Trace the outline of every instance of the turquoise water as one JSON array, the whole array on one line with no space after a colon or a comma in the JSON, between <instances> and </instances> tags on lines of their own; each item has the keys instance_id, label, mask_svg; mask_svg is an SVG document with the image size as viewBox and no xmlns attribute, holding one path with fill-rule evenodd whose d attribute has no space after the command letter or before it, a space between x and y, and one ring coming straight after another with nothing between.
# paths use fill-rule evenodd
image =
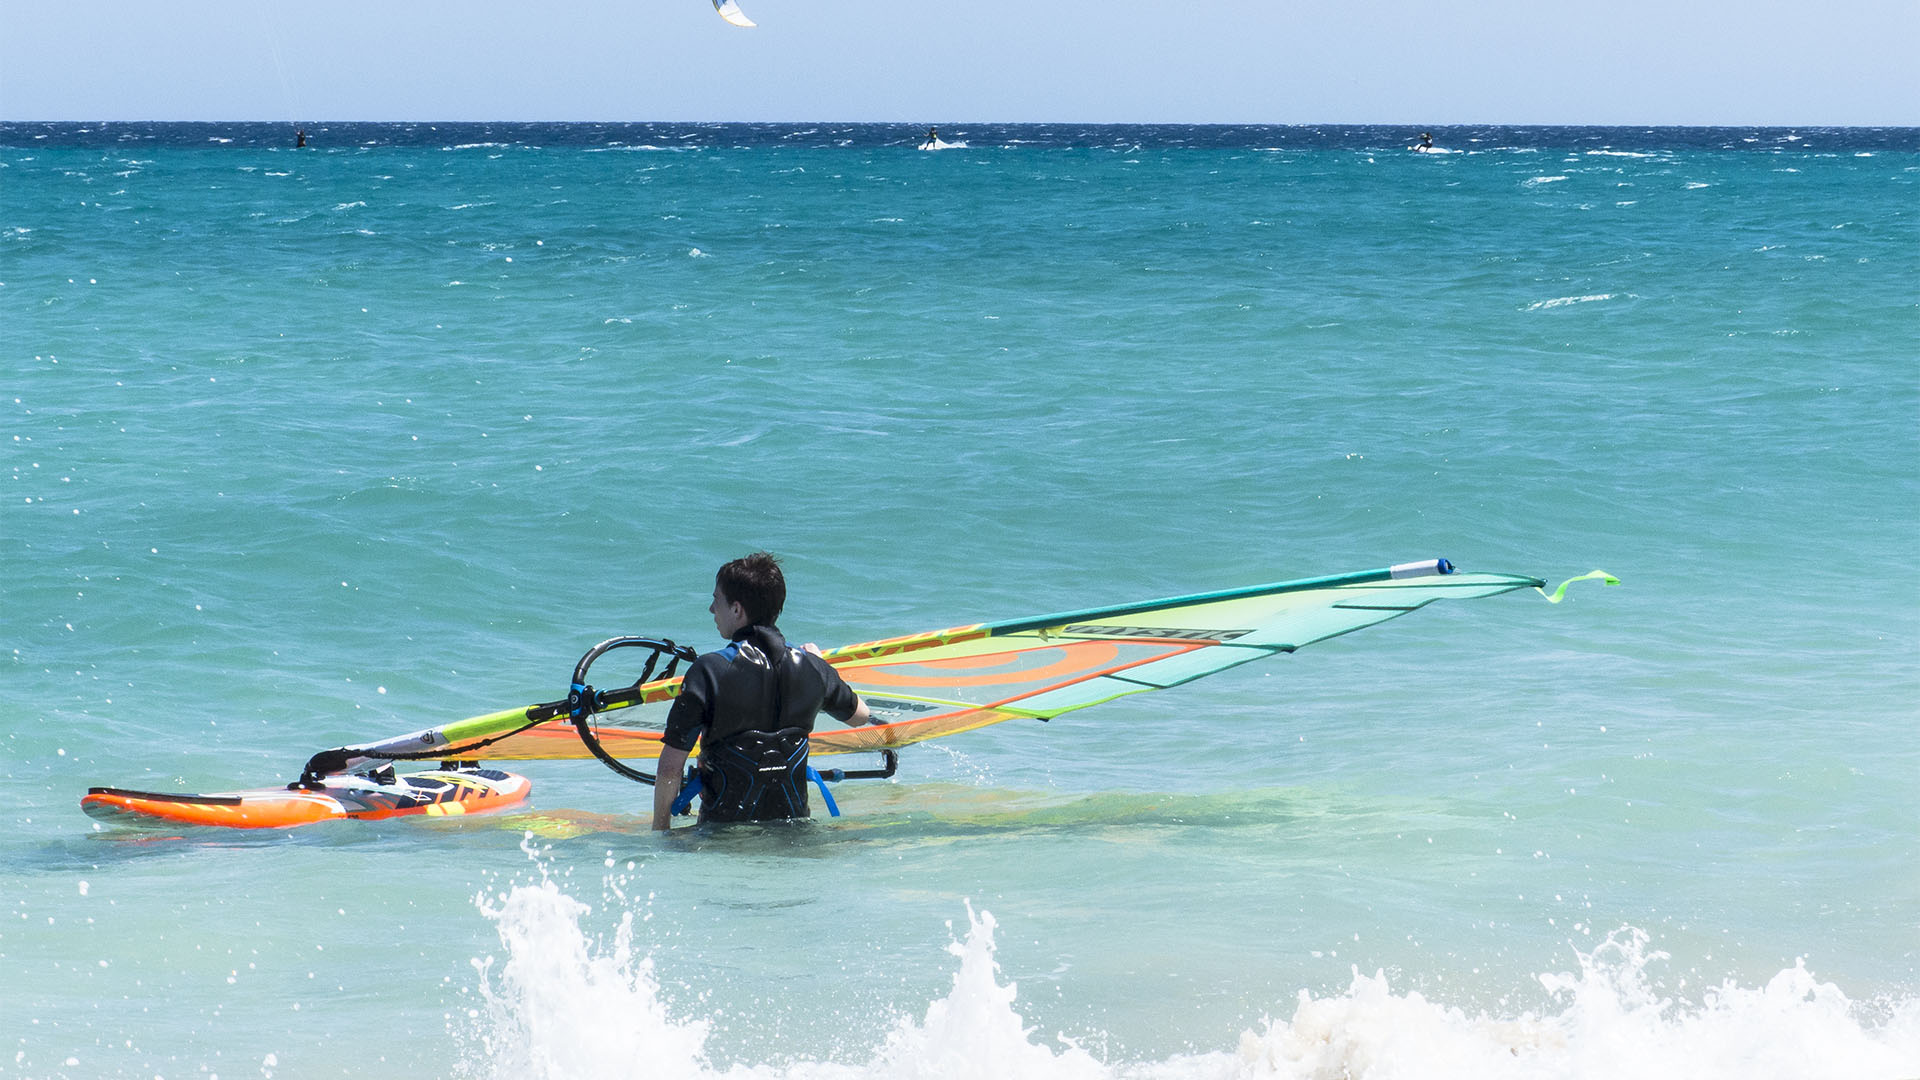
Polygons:
<instances>
[{"instance_id":1,"label":"turquoise water","mask_svg":"<svg viewBox=\"0 0 1920 1080\"><path fill-rule=\"evenodd\" d=\"M1920 528L1920 132L1449 128L1423 156L1391 129L943 127L964 148L916 153L917 133L861 126L327 127L304 152L271 126L0 125L0 343L5 359L4 625L0 1077L339 1076L402 1068L449 1076L1617 1076L1912 1076L1920 1073L1920 583L1911 570ZM713 567L758 546L787 559L790 636L823 644L1430 558L1557 579L1604 566L1626 584L1451 605L1173 691L912 748L895 780L841 786L842 819L777 830L648 834L647 793L592 762L529 763L531 810L476 821L351 823L287 834L157 835L97 827L76 805L90 784L207 792L287 781L314 750L557 696L584 648L619 632L707 643Z\"/></svg>"}]
</instances>

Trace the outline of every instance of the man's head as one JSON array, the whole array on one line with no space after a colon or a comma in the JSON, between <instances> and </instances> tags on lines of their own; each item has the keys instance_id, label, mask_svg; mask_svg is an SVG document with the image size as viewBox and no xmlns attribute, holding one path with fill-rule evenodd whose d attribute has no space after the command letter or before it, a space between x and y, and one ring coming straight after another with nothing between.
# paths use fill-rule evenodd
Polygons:
<instances>
[{"instance_id":1,"label":"man's head","mask_svg":"<svg viewBox=\"0 0 1920 1080\"><path fill-rule=\"evenodd\" d=\"M772 625L783 611L786 592L784 577L776 557L762 550L722 565L716 576L713 603L709 610L714 614L716 627L722 635L730 638L748 625Z\"/></svg>"}]
</instances>

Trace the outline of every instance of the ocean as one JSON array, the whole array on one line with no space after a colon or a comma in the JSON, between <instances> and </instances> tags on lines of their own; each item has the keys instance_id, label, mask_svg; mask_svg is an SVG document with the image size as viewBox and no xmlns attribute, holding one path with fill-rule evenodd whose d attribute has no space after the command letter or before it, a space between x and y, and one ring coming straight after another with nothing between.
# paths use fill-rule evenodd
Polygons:
<instances>
[{"instance_id":1,"label":"ocean","mask_svg":"<svg viewBox=\"0 0 1920 1080\"><path fill-rule=\"evenodd\" d=\"M1438 154L1408 153L1418 129L941 125L949 150L919 152L923 131L876 125L340 125L206 124L0 124L0 355L4 355L0 722L0 1077L1113 1078L1913 1078L1920 1068L1920 258L1920 130L1437 128ZM650 793L593 762L524 762L531 802L501 815L204 834L110 828L79 812L89 785L205 793L290 781L312 751L561 696L578 656L607 636L644 633L717 648L706 606L716 566L760 547L786 560L790 638L831 644L1435 558L1556 581L1602 567L1624 582L1450 604L1179 688L908 748L895 778L840 784L841 817L773 828L646 830Z\"/></svg>"}]
</instances>

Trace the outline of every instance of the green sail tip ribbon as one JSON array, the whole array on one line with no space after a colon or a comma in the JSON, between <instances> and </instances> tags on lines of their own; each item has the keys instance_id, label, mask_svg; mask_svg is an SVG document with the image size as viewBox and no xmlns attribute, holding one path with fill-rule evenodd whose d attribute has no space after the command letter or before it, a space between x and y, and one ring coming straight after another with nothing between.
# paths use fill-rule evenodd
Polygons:
<instances>
[{"instance_id":1,"label":"green sail tip ribbon","mask_svg":"<svg viewBox=\"0 0 1920 1080\"><path fill-rule=\"evenodd\" d=\"M1562 602L1570 585L1576 582L1592 579L1599 579L1609 586L1616 586L1620 584L1620 579L1602 570L1596 569L1586 574L1571 578L1561 583L1553 593L1549 594L1543 589L1536 589L1546 598L1549 603L1558 604Z\"/></svg>"}]
</instances>

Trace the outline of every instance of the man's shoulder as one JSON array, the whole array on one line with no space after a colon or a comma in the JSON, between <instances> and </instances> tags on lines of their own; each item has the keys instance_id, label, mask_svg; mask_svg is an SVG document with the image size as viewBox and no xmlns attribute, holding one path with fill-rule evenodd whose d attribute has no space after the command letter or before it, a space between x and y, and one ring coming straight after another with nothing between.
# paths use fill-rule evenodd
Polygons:
<instances>
[{"instance_id":1,"label":"man's shoulder","mask_svg":"<svg viewBox=\"0 0 1920 1080\"><path fill-rule=\"evenodd\" d=\"M801 662L813 669L829 680L840 680L841 676L839 670L821 655L805 650L795 650L801 658Z\"/></svg>"},{"instance_id":2,"label":"man's shoulder","mask_svg":"<svg viewBox=\"0 0 1920 1080\"><path fill-rule=\"evenodd\" d=\"M682 679L683 693L687 689L703 683L710 685L718 681L719 677L730 667L732 657L726 648L700 654L689 664Z\"/></svg>"},{"instance_id":3,"label":"man's shoulder","mask_svg":"<svg viewBox=\"0 0 1920 1080\"><path fill-rule=\"evenodd\" d=\"M688 666L687 674L691 675L694 671L710 670L718 666L722 666L729 660L722 649L698 654Z\"/></svg>"}]
</instances>

